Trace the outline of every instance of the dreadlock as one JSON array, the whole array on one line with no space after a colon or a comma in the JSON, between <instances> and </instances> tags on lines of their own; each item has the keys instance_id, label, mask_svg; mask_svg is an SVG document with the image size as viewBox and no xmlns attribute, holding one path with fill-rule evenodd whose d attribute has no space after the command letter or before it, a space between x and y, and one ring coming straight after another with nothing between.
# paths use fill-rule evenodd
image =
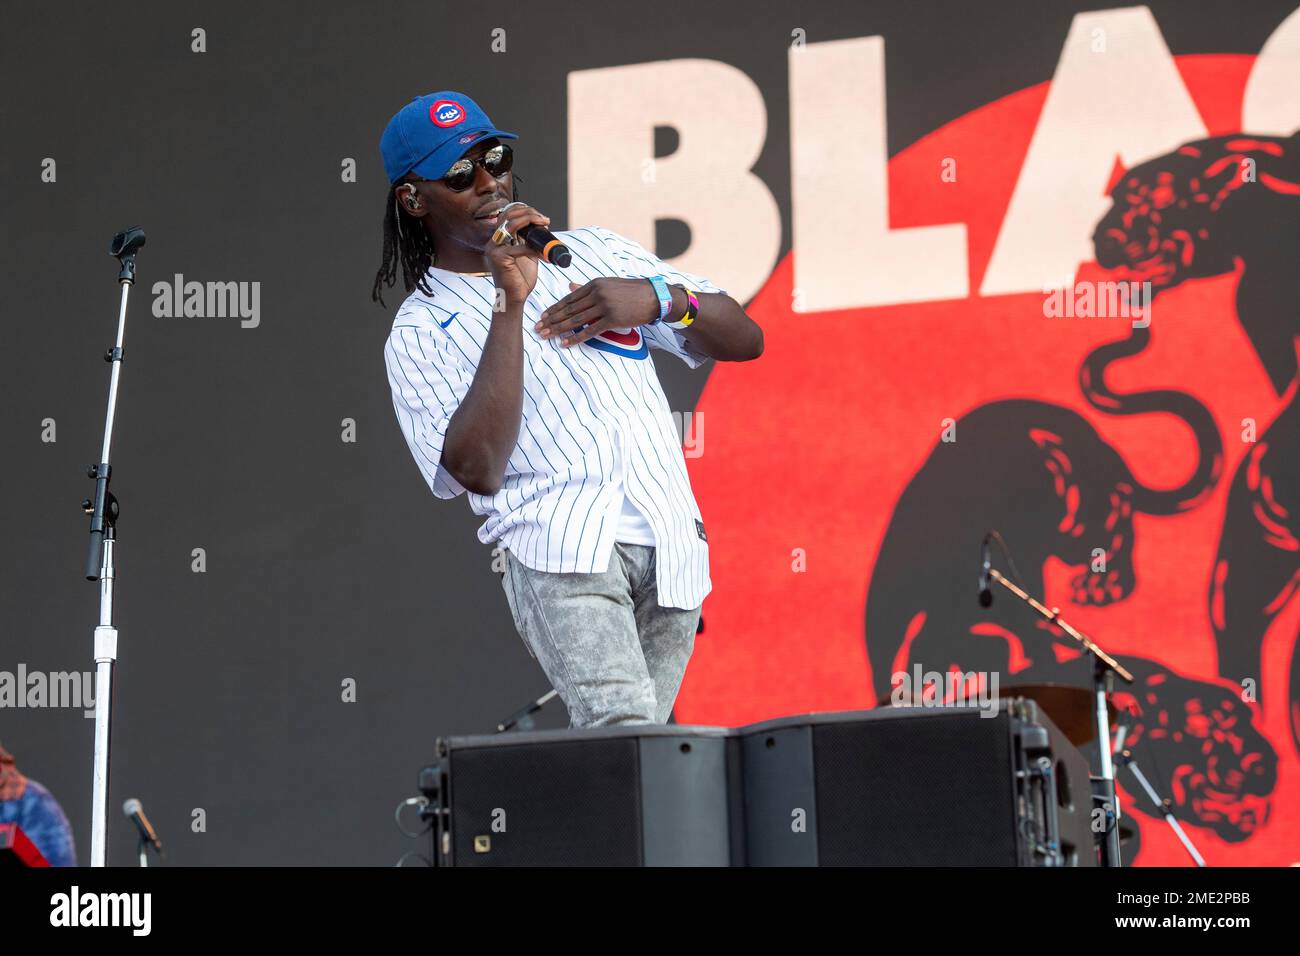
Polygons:
<instances>
[{"instance_id":1,"label":"dreadlock","mask_svg":"<svg viewBox=\"0 0 1300 956\"><path fill-rule=\"evenodd\" d=\"M384 305L381 286L392 287L396 281L398 261L402 265L404 287L407 293L417 287L428 296L433 294L427 283L427 274L434 261L435 251L432 236L421 221L402 212L397 197L397 189L404 183L397 183L390 187L385 202L382 263L376 275L372 291L372 300ZM512 200L517 200L519 176L513 177Z\"/></svg>"}]
</instances>

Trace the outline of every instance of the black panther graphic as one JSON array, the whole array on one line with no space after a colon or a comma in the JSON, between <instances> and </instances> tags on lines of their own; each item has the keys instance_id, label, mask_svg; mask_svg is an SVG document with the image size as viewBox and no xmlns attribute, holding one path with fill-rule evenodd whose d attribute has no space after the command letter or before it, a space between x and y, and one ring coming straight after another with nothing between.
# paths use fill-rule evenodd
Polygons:
<instances>
[{"instance_id":1,"label":"black panther graphic","mask_svg":"<svg viewBox=\"0 0 1300 956\"><path fill-rule=\"evenodd\" d=\"M1271 423L1257 422L1261 431L1233 477L1209 593L1209 607L1222 675L1237 683L1249 678L1260 685L1262 639L1274 618L1300 589L1300 407L1297 403L1296 337L1300 334L1300 133L1287 138L1239 134L1196 141L1127 171L1111 192L1113 206L1098 225L1094 238L1099 264L1136 280L1150 280L1157 292L1189 280L1242 270L1236 294L1237 316L1284 407ZM1292 736L1300 749L1300 644L1293 647L1289 693ZM1108 411L1126 415L1143 409L1120 396ZM1098 370L1085 364L1082 380L1100 393ZM1115 348L1135 350L1146 344L1136 336Z\"/></svg>"},{"instance_id":2,"label":"black panther graphic","mask_svg":"<svg viewBox=\"0 0 1300 956\"><path fill-rule=\"evenodd\" d=\"M1024 667L1048 645L1039 639L1026 646L1006 622L1037 629L1040 621L1027 609L1006 611L1004 600L991 609L980 608L976 598L977 558L984 531L996 527L1007 541L1025 575L1022 585L1035 595L1043 594L1043 564L1051 557L1078 568L1072 583L1072 601L1101 606L1124 599L1134 586L1133 513L1172 514L1201 497L1216 473L1217 432L1200 437L1211 461L1197 463L1195 479L1170 492L1151 489L1139 484L1118 452L1079 414L1060 405L1014 398L982 405L956 420L954 442L939 441L900 497L878 554L866 606L867 649L877 698L889 693L891 675L918 662L932 670L997 671L1003 676ZM1170 395L1183 401L1191 409L1193 398Z\"/></svg>"},{"instance_id":3,"label":"black panther graphic","mask_svg":"<svg viewBox=\"0 0 1300 956\"><path fill-rule=\"evenodd\" d=\"M1201 505L1222 475L1223 445L1210 411L1190 394L1169 390L1118 393L1105 376L1112 363L1141 352L1150 341L1150 328L1135 328L1125 339L1099 347L1083 362L1079 380L1089 404L1108 415L1170 413L1185 423L1197 439L1198 461L1182 486L1164 492L1137 483L1120 456L1081 416L1058 406L1026 400L998 401L975 409L957 422L957 442L939 442L902 494L876 560L866 608L867 647L877 696L888 694L891 674L918 662L928 670L995 671L1026 682L1051 680L1087 686L1088 669L1070 645L1043 640L1057 630L1017 603L986 612L974 601L975 555L985 529L1000 529L1027 572L1022 584L1035 595L1043 595L1043 563L1053 557L1077 568L1071 600L1100 605L1124 599L1134 587L1132 514L1172 515ZM1297 468L1296 353L1300 229L1296 229L1296 139L1237 136L1194 142L1126 173L1111 194L1115 205L1096 229L1097 260L1105 269L1123 268L1122 279L1151 282L1156 295L1190 278L1242 269L1237 299L1240 320L1286 407L1260 437L1235 474L1210 596L1221 672L1233 681L1258 676L1263 631L1300 586L1298 557L1300 472ZM1144 750L1177 815L1236 841L1247 839L1266 818L1276 777L1276 754L1253 724L1253 714L1237 689L1181 678L1151 660L1125 660L1140 680L1127 697L1146 715L1129 742L1140 760ZM1291 687L1293 731L1300 747L1300 659L1294 655Z\"/></svg>"}]
</instances>

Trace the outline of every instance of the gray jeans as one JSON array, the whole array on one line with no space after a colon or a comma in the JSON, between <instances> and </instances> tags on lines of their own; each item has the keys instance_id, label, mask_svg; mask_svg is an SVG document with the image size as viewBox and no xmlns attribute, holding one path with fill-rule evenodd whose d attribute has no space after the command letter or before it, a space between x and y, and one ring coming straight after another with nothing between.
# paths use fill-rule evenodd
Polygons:
<instances>
[{"instance_id":1,"label":"gray jeans","mask_svg":"<svg viewBox=\"0 0 1300 956\"><path fill-rule=\"evenodd\" d=\"M656 548L616 542L606 573L549 573L528 568L506 549L502 583L517 629L569 711L572 727L595 727L622 724L667 723L693 647L701 611L659 606L655 577Z\"/></svg>"}]
</instances>

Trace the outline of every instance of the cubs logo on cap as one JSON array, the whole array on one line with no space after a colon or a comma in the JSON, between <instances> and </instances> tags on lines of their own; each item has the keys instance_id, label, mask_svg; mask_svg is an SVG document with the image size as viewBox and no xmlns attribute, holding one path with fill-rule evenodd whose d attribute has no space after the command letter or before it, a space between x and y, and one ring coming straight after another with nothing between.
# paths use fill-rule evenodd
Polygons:
<instances>
[{"instance_id":1,"label":"cubs logo on cap","mask_svg":"<svg viewBox=\"0 0 1300 956\"><path fill-rule=\"evenodd\" d=\"M456 125L464 121L466 114L464 107L456 101L447 99L437 100L430 108L429 113L431 119L435 125L445 128Z\"/></svg>"},{"instance_id":2,"label":"cubs logo on cap","mask_svg":"<svg viewBox=\"0 0 1300 956\"><path fill-rule=\"evenodd\" d=\"M443 90L415 98L392 117L381 136L380 145L385 171L392 184L410 172L426 179L440 179L466 151L468 144L487 138L518 139L517 134L498 129L474 100L459 91Z\"/></svg>"}]
</instances>

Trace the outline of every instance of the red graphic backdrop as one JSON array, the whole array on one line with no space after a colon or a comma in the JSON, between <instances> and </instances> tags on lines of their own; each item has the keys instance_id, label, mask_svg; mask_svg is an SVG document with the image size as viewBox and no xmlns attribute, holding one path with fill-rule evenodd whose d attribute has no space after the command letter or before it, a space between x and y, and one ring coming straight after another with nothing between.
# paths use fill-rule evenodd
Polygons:
<instances>
[{"instance_id":1,"label":"red graphic backdrop","mask_svg":"<svg viewBox=\"0 0 1300 956\"><path fill-rule=\"evenodd\" d=\"M704 605L705 624L676 707L679 723L734 725L794 713L870 708L875 703L863 634L866 595L880 545L900 494L938 442L943 422L999 398L1031 398L1071 408L1088 420L1148 487L1174 487L1193 470L1197 452L1190 430L1168 413L1112 418L1085 403L1076 376L1090 350L1128 334L1127 318L1045 318L1042 292L834 312L797 315L791 308L792 262L781 262L748 311L765 328L765 354L759 362L715 367L697 407L707 421L705 454L687 463L709 529L714 590ZM1173 387L1193 394L1213 412L1226 449L1223 476L1204 505L1172 517L1135 516L1137 588L1127 599L1106 607L1073 605L1068 584L1072 569L1053 561L1045 567L1047 602L1113 652L1148 657L1184 677L1237 689L1219 677L1207 605L1208 589L1231 476L1252 446L1241 440L1243 418L1255 419L1261 435L1283 405L1235 317L1235 275L1187 282L1161 295L1152 323L1152 345L1112 370L1109 383L1118 391ZM971 290L978 290L1047 90L1043 83L963 116L905 150L888 164L892 228L959 222L967 224ZM1226 843L1204 827L1187 827L1210 865L1285 865L1300 860L1299 762L1287 726L1285 677L1300 621L1300 601L1293 601L1274 621L1265 642L1261 693L1269 708L1253 705L1256 726L1278 753L1278 778L1269 821L1244 842ZM1242 94L1253 56L1180 56L1177 65L1211 136L1240 131ZM1142 815L1141 865L1185 865L1189 860L1164 823ZM938 172L947 156L957 160L957 182L941 182ZM1114 278L1089 262L1079 270L1079 280ZM806 571L795 572L796 548L806 554ZM931 547L944 549L943 529L936 527ZM972 554L971 601L977 568Z\"/></svg>"}]
</instances>

